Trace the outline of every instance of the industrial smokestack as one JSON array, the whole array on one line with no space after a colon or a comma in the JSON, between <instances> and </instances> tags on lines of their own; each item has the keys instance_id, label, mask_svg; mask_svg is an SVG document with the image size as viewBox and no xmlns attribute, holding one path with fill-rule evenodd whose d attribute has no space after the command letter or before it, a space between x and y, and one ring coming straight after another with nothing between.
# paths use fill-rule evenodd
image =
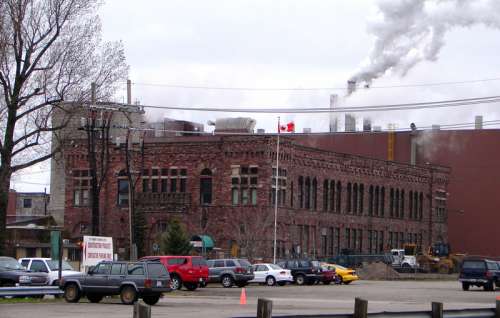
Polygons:
<instances>
[{"instance_id":1,"label":"industrial smokestack","mask_svg":"<svg viewBox=\"0 0 500 318\"><path fill-rule=\"evenodd\" d=\"M356 87L356 80L352 79L347 81L347 94L348 96L352 94L354 91L355 93Z\"/></svg>"},{"instance_id":2,"label":"industrial smokestack","mask_svg":"<svg viewBox=\"0 0 500 318\"><path fill-rule=\"evenodd\" d=\"M370 132L372 130L372 126L371 119L369 118L364 118L363 121L363 131L366 132Z\"/></svg>"},{"instance_id":3,"label":"industrial smokestack","mask_svg":"<svg viewBox=\"0 0 500 318\"><path fill-rule=\"evenodd\" d=\"M338 100L338 96L339 95L334 94L330 95L330 108L332 111L333 112L330 112L329 120L330 118L329 125L329 130L332 134L332 132L337 132L338 128L337 124L338 126L337 118L334 113L333 111L336 107Z\"/></svg>"},{"instance_id":4,"label":"industrial smokestack","mask_svg":"<svg viewBox=\"0 0 500 318\"><path fill-rule=\"evenodd\" d=\"M483 129L483 116L475 116L475 129Z\"/></svg>"},{"instance_id":5,"label":"industrial smokestack","mask_svg":"<svg viewBox=\"0 0 500 318\"><path fill-rule=\"evenodd\" d=\"M348 132L352 132L356 131L356 120L354 116L350 114L345 114L345 131Z\"/></svg>"}]
</instances>

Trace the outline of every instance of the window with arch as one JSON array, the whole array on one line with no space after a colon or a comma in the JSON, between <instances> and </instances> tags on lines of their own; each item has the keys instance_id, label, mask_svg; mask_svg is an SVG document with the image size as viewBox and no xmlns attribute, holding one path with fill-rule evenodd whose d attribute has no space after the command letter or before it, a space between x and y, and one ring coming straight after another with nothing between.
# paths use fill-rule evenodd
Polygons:
<instances>
[{"instance_id":1,"label":"window with arch","mask_svg":"<svg viewBox=\"0 0 500 318\"><path fill-rule=\"evenodd\" d=\"M298 180L299 190L299 206L300 208L304 208L304 179L301 175Z\"/></svg>"},{"instance_id":2,"label":"window with arch","mask_svg":"<svg viewBox=\"0 0 500 318\"><path fill-rule=\"evenodd\" d=\"M201 171L200 176L200 204L203 205L207 205L212 204L212 182L213 184L212 177L212 172L210 169L206 168Z\"/></svg>"},{"instance_id":3,"label":"window with arch","mask_svg":"<svg viewBox=\"0 0 500 318\"><path fill-rule=\"evenodd\" d=\"M394 204L395 208L395 217L398 218L399 218L400 201L399 202L400 197L400 194L399 189L396 189L395 194L395 200Z\"/></svg>"},{"instance_id":4,"label":"window with arch","mask_svg":"<svg viewBox=\"0 0 500 318\"><path fill-rule=\"evenodd\" d=\"M383 217L384 217L385 211L385 187L381 187L380 200L380 216Z\"/></svg>"},{"instance_id":5,"label":"window with arch","mask_svg":"<svg viewBox=\"0 0 500 318\"><path fill-rule=\"evenodd\" d=\"M405 212L405 191L403 190L401 190L401 203L400 218L404 218Z\"/></svg>"},{"instance_id":6,"label":"window with arch","mask_svg":"<svg viewBox=\"0 0 500 318\"><path fill-rule=\"evenodd\" d=\"M353 190L353 214L357 214L358 212L358 184L356 183L354 183Z\"/></svg>"},{"instance_id":7,"label":"window with arch","mask_svg":"<svg viewBox=\"0 0 500 318\"><path fill-rule=\"evenodd\" d=\"M311 206L311 182L309 177L306 177L305 184L305 209L309 209Z\"/></svg>"},{"instance_id":8,"label":"window with arch","mask_svg":"<svg viewBox=\"0 0 500 318\"><path fill-rule=\"evenodd\" d=\"M325 212L329 210L329 193L330 195L329 188L329 181L325 179L323 183L323 211L325 211Z\"/></svg>"},{"instance_id":9,"label":"window with arch","mask_svg":"<svg viewBox=\"0 0 500 318\"><path fill-rule=\"evenodd\" d=\"M352 201L352 186L350 182L347 185L347 191L346 208L346 213L351 213L352 205L351 207Z\"/></svg>"},{"instance_id":10,"label":"window with arch","mask_svg":"<svg viewBox=\"0 0 500 318\"><path fill-rule=\"evenodd\" d=\"M317 181L315 177L312 182L312 193L311 198L312 202L311 203L311 207L313 210L317 210Z\"/></svg>"},{"instance_id":11,"label":"window with arch","mask_svg":"<svg viewBox=\"0 0 500 318\"><path fill-rule=\"evenodd\" d=\"M377 186L375 187L374 202L374 214L375 216L379 216L380 194L380 190L379 186Z\"/></svg>"},{"instance_id":12,"label":"window with arch","mask_svg":"<svg viewBox=\"0 0 500 318\"><path fill-rule=\"evenodd\" d=\"M413 209L414 211L413 202L413 191L410 191L409 194L409 218L412 219L414 218L414 216Z\"/></svg>"},{"instance_id":13,"label":"window with arch","mask_svg":"<svg viewBox=\"0 0 500 318\"><path fill-rule=\"evenodd\" d=\"M359 201L358 210L358 214L361 215L364 213L364 185L362 184L360 184L359 189Z\"/></svg>"},{"instance_id":14,"label":"window with arch","mask_svg":"<svg viewBox=\"0 0 500 318\"><path fill-rule=\"evenodd\" d=\"M394 189L392 188L390 188L390 217L393 218L394 216Z\"/></svg>"},{"instance_id":15,"label":"window with arch","mask_svg":"<svg viewBox=\"0 0 500 318\"><path fill-rule=\"evenodd\" d=\"M341 213L341 209L342 195L342 185L340 181L337 181L336 194L336 211L337 213Z\"/></svg>"},{"instance_id":16,"label":"window with arch","mask_svg":"<svg viewBox=\"0 0 500 318\"><path fill-rule=\"evenodd\" d=\"M368 212L369 216L371 216L373 215L373 211L374 195L374 189L372 185L370 185L369 190L369 203Z\"/></svg>"}]
</instances>

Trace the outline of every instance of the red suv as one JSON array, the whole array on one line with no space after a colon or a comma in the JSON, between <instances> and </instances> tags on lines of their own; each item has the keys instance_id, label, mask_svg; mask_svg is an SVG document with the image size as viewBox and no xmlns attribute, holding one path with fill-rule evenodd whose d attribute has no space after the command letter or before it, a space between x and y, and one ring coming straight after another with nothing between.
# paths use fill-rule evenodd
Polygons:
<instances>
[{"instance_id":1,"label":"red suv","mask_svg":"<svg viewBox=\"0 0 500 318\"><path fill-rule=\"evenodd\" d=\"M207 280L208 282L209 271L205 259L200 256L147 256L140 259L158 259L166 267L170 275L171 281L171 286L172 290L181 289L182 285L187 289L191 291L195 290L199 286L205 287Z\"/></svg>"}]
</instances>

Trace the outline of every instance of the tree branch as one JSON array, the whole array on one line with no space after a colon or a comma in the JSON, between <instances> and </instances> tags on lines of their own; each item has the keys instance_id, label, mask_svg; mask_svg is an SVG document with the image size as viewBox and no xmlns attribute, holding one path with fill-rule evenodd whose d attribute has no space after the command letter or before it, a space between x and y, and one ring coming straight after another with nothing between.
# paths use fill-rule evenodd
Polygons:
<instances>
[{"instance_id":1,"label":"tree branch","mask_svg":"<svg viewBox=\"0 0 500 318\"><path fill-rule=\"evenodd\" d=\"M60 150L60 147L56 147L53 151L48 154L28 162L14 166L12 166L10 170L13 173L19 170L21 170L31 166L49 159Z\"/></svg>"}]
</instances>

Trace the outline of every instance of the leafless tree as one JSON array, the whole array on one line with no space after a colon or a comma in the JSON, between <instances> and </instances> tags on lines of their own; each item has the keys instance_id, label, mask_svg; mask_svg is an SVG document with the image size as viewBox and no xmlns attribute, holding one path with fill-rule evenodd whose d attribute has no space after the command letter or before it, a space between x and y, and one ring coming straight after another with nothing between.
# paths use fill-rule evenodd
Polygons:
<instances>
[{"instance_id":1,"label":"leafless tree","mask_svg":"<svg viewBox=\"0 0 500 318\"><path fill-rule=\"evenodd\" d=\"M267 208L237 208L232 212L229 222L231 226L231 230L235 236L235 240L241 250L249 260L253 260L256 258L266 257L270 251L270 242L272 242L272 238L274 219L274 213Z\"/></svg>"},{"instance_id":2,"label":"leafless tree","mask_svg":"<svg viewBox=\"0 0 500 318\"><path fill-rule=\"evenodd\" d=\"M10 180L13 173L49 159L60 149L51 145L51 134L65 127L68 122L70 114L60 105L70 103L77 105L89 100L91 83L96 82L97 100L105 100L113 95L118 81L125 78L128 70L125 60L123 48L121 42L103 43L100 34L100 24L97 14L100 0L0 0L0 174L0 255L3 251L5 238L6 213ZM56 122L50 119L58 110L64 114L63 119Z\"/></svg>"}]
</instances>

